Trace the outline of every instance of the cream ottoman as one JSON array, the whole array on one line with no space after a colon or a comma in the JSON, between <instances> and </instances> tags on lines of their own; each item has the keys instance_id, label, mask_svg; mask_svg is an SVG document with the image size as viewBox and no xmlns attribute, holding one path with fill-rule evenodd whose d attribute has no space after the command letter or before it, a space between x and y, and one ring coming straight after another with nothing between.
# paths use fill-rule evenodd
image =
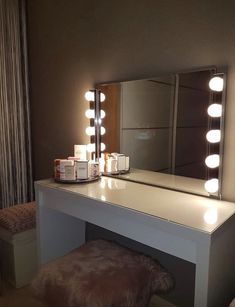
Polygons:
<instances>
[{"instance_id":1,"label":"cream ottoman","mask_svg":"<svg viewBox=\"0 0 235 307\"><path fill-rule=\"evenodd\" d=\"M17 205L12 207L0 210L0 270L3 280L9 282L14 286L18 288L29 284L35 276L37 271L36 232L35 227L36 213L35 202Z\"/></svg>"},{"instance_id":2,"label":"cream ottoman","mask_svg":"<svg viewBox=\"0 0 235 307\"><path fill-rule=\"evenodd\" d=\"M51 306L64 307L73 307L77 306L88 307L147 307L151 297L155 293L161 293L170 291L173 287L174 283L172 276L166 270L162 268L158 262L148 257L132 251L115 243L103 240L95 240L87 243L77 249L62 257L50 262L43 266L35 280L33 281L32 286L35 294Z\"/></svg>"}]
</instances>

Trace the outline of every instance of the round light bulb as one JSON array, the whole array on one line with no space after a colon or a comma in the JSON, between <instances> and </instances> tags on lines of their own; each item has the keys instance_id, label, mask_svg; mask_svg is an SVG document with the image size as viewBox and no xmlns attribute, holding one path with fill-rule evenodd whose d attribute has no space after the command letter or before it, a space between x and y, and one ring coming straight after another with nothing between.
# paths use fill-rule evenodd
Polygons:
<instances>
[{"instance_id":1,"label":"round light bulb","mask_svg":"<svg viewBox=\"0 0 235 307\"><path fill-rule=\"evenodd\" d=\"M106 145L103 143L101 143L101 151L104 151L106 149Z\"/></svg>"},{"instance_id":2,"label":"round light bulb","mask_svg":"<svg viewBox=\"0 0 235 307\"><path fill-rule=\"evenodd\" d=\"M95 135L95 127L90 127L90 126L86 128L86 134L89 136Z\"/></svg>"},{"instance_id":3,"label":"round light bulb","mask_svg":"<svg viewBox=\"0 0 235 307\"><path fill-rule=\"evenodd\" d=\"M104 110L100 110L100 116L102 120L104 118L106 114Z\"/></svg>"},{"instance_id":4,"label":"round light bulb","mask_svg":"<svg viewBox=\"0 0 235 307\"><path fill-rule=\"evenodd\" d=\"M85 116L89 119L94 119L95 117L95 110L91 109L87 109L85 112ZM102 120L105 116L106 115L104 110L100 110L100 116Z\"/></svg>"},{"instance_id":5,"label":"round light bulb","mask_svg":"<svg viewBox=\"0 0 235 307\"><path fill-rule=\"evenodd\" d=\"M219 166L220 162L220 158L218 154L212 154L214 155L210 155L205 159L205 163L207 167L211 168L215 168Z\"/></svg>"},{"instance_id":6,"label":"round light bulb","mask_svg":"<svg viewBox=\"0 0 235 307\"><path fill-rule=\"evenodd\" d=\"M215 103L213 104L212 104L209 106L207 111L209 116L214 117L221 117L222 113L222 105L220 104Z\"/></svg>"},{"instance_id":7,"label":"round light bulb","mask_svg":"<svg viewBox=\"0 0 235 307\"><path fill-rule=\"evenodd\" d=\"M95 113L94 110L90 109L88 109L87 111L86 109L85 116L89 119L91 119L95 117Z\"/></svg>"},{"instance_id":8,"label":"round light bulb","mask_svg":"<svg viewBox=\"0 0 235 307\"><path fill-rule=\"evenodd\" d=\"M105 99L106 98L104 94L102 93L100 93L100 100L102 103Z\"/></svg>"},{"instance_id":9,"label":"round light bulb","mask_svg":"<svg viewBox=\"0 0 235 307\"><path fill-rule=\"evenodd\" d=\"M219 187L219 183L218 179L214 178L212 179L211 179L207 181L206 182L204 186L207 192L210 193L216 193L218 191Z\"/></svg>"},{"instance_id":10,"label":"round light bulb","mask_svg":"<svg viewBox=\"0 0 235 307\"><path fill-rule=\"evenodd\" d=\"M107 130L103 127L101 127L100 130L101 135L104 135L106 131Z\"/></svg>"},{"instance_id":11,"label":"round light bulb","mask_svg":"<svg viewBox=\"0 0 235 307\"><path fill-rule=\"evenodd\" d=\"M95 101L95 99L94 92L92 91L87 91L84 96L87 101Z\"/></svg>"},{"instance_id":12,"label":"round light bulb","mask_svg":"<svg viewBox=\"0 0 235 307\"><path fill-rule=\"evenodd\" d=\"M220 76L215 76L214 78L213 76L209 82L209 85L210 89L214 91L221 92L223 89L223 78L219 77Z\"/></svg>"},{"instance_id":13,"label":"round light bulb","mask_svg":"<svg viewBox=\"0 0 235 307\"><path fill-rule=\"evenodd\" d=\"M87 151L91 153L94 152L95 152L95 143L90 143L88 144L87 145Z\"/></svg>"},{"instance_id":14,"label":"round light bulb","mask_svg":"<svg viewBox=\"0 0 235 307\"><path fill-rule=\"evenodd\" d=\"M221 138L221 132L222 131L218 130L214 129L216 130L211 130L207 132L206 137L207 141L211 143L216 143L220 142Z\"/></svg>"}]
</instances>

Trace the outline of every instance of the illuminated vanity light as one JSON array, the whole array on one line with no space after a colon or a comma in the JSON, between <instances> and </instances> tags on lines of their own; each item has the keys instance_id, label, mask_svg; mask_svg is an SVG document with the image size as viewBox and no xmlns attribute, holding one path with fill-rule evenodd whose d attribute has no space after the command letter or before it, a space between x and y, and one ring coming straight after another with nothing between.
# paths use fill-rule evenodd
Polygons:
<instances>
[{"instance_id":1,"label":"illuminated vanity light","mask_svg":"<svg viewBox=\"0 0 235 307\"><path fill-rule=\"evenodd\" d=\"M90 126L85 129L87 130L85 130L87 135L90 136L94 136L95 134L95 127L90 127ZM100 134L103 135L105 134L106 130L104 127L101 127L100 130Z\"/></svg>"},{"instance_id":2,"label":"illuminated vanity light","mask_svg":"<svg viewBox=\"0 0 235 307\"><path fill-rule=\"evenodd\" d=\"M95 127L89 127L91 126L87 127L85 131L88 136L91 136L95 135Z\"/></svg>"},{"instance_id":3,"label":"illuminated vanity light","mask_svg":"<svg viewBox=\"0 0 235 307\"><path fill-rule=\"evenodd\" d=\"M211 104L208 108L207 112L209 116L214 117L221 117L222 115L222 106L221 104L213 103L215 104Z\"/></svg>"},{"instance_id":4,"label":"illuminated vanity light","mask_svg":"<svg viewBox=\"0 0 235 307\"><path fill-rule=\"evenodd\" d=\"M212 225L216 223L218 219L218 214L217 209L213 208L208 210L207 210L204 215L203 217L205 222L210 225Z\"/></svg>"},{"instance_id":5,"label":"illuminated vanity light","mask_svg":"<svg viewBox=\"0 0 235 307\"><path fill-rule=\"evenodd\" d=\"M84 96L87 101L95 101L95 92L93 91L87 91Z\"/></svg>"},{"instance_id":6,"label":"illuminated vanity light","mask_svg":"<svg viewBox=\"0 0 235 307\"><path fill-rule=\"evenodd\" d=\"M104 110L100 110L100 116L102 120L104 118L106 114Z\"/></svg>"},{"instance_id":7,"label":"illuminated vanity light","mask_svg":"<svg viewBox=\"0 0 235 307\"><path fill-rule=\"evenodd\" d=\"M93 109L90 109L86 110L85 114L88 119L94 119L95 117L95 111ZM101 110L100 113L100 117L102 120L105 116L106 115L104 110Z\"/></svg>"},{"instance_id":8,"label":"illuminated vanity light","mask_svg":"<svg viewBox=\"0 0 235 307\"><path fill-rule=\"evenodd\" d=\"M85 115L88 119L91 119L95 117L95 111L91 109L87 109L89 110L86 110Z\"/></svg>"},{"instance_id":9,"label":"illuminated vanity light","mask_svg":"<svg viewBox=\"0 0 235 307\"><path fill-rule=\"evenodd\" d=\"M90 143L88 144L87 145L87 151L91 153L94 152L95 152L95 143Z\"/></svg>"},{"instance_id":10,"label":"illuminated vanity light","mask_svg":"<svg viewBox=\"0 0 235 307\"><path fill-rule=\"evenodd\" d=\"M102 129L100 131L101 135L104 135L106 131L107 130L103 127L99 128Z\"/></svg>"},{"instance_id":11,"label":"illuminated vanity light","mask_svg":"<svg viewBox=\"0 0 235 307\"><path fill-rule=\"evenodd\" d=\"M205 159L205 163L207 167L211 168L215 168L219 166L220 162L220 158L218 154L212 154L214 155L210 155Z\"/></svg>"},{"instance_id":12,"label":"illuminated vanity light","mask_svg":"<svg viewBox=\"0 0 235 307\"><path fill-rule=\"evenodd\" d=\"M100 100L101 102L105 101L105 97L106 98L104 94L102 93L100 93Z\"/></svg>"},{"instance_id":13,"label":"illuminated vanity light","mask_svg":"<svg viewBox=\"0 0 235 307\"><path fill-rule=\"evenodd\" d=\"M212 179L211 179L207 181L206 182L204 186L206 191L209 193L214 193L218 192L219 187L219 183L218 179L214 178Z\"/></svg>"},{"instance_id":14,"label":"illuminated vanity light","mask_svg":"<svg viewBox=\"0 0 235 307\"><path fill-rule=\"evenodd\" d=\"M101 143L101 151L104 151L106 149L106 145L103 143Z\"/></svg>"},{"instance_id":15,"label":"illuminated vanity light","mask_svg":"<svg viewBox=\"0 0 235 307\"><path fill-rule=\"evenodd\" d=\"M211 90L215 91L220 92L223 90L223 78L222 78L218 76L214 76L209 82L209 86Z\"/></svg>"},{"instance_id":16,"label":"illuminated vanity light","mask_svg":"<svg viewBox=\"0 0 235 307\"><path fill-rule=\"evenodd\" d=\"M207 141L211 143L216 143L220 142L221 138L221 132L220 130L214 129L215 130L211 130L207 132L206 137Z\"/></svg>"}]
</instances>

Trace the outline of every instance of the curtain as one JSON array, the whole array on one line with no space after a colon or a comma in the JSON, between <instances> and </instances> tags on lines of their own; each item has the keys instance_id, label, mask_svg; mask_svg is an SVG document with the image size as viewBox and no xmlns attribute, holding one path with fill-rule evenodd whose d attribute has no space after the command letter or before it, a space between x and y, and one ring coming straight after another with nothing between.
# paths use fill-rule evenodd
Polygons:
<instances>
[{"instance_id":1,"label":"curtain","mask_svg":"<svg viewBox=\"0 0 235 307\"><path fill-rule=\"evenodd\" d=\"M8 207L13 205L33 200L32 164L31 159L30 110L28 92L28 81L26 37L25 3L21 0L0 0L0 208Z\"/></svg>"}]
</instances>

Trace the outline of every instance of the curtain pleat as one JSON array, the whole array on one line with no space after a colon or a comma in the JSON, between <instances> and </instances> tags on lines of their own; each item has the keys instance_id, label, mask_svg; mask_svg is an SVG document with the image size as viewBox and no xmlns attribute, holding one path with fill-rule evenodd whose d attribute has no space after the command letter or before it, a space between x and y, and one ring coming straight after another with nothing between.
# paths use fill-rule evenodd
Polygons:
<instances>
[{"instance_id":1,"label":"curtain pleat","mask_svg":"<svg viewBox=\"0 0 235 307\"><path fill-rule=\"evenodd\" d=\"M15 204L33 200L31 149L30 118L30 110L28 92L28 79L26 33L24 3L22 0L0 0L0 208L8 207Z\"/></svg>"}]
</instances>

